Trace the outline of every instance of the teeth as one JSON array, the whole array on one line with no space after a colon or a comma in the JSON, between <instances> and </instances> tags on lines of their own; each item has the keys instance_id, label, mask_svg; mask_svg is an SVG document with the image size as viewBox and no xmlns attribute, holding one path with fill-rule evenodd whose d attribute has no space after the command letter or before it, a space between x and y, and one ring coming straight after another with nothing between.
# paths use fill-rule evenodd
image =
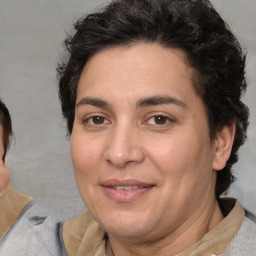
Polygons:
<instances>
[{"instance_id":1,"label":"teeth","mask_svg":"<svg viewBox=\"0 0 256 256\"><path fill-rule=\"evenodd\" d=\"M131 190L136 189L141 187L137 186L117 186L115 187L114 188L114 189L119 190L128 190L126 191Z\"/></svg>"}]
</instances>

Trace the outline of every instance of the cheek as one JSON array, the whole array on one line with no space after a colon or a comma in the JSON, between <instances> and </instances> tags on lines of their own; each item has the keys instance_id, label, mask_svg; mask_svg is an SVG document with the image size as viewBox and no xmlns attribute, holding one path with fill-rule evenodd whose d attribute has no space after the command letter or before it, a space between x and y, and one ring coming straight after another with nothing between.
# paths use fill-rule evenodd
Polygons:
<instances>
[{"instance_id":1,"label":"cheek","mask_svg":"<svg viewBox=\"0 0 256 256\"><path fill-rule=\"evenodd\" d=\"M164 176L168 176L177 181L177 184L181 179L187 181L185 182L190 182L196 178L196 176L201 175L208 169L211 169L210 164L211 160L209 158L210 153L209 149L204 142L202 143L200 138L196 138L195 136L184 136L185 132L180 134L176 134L168 139L156 140L153 144L151 139L151 145L148 149L148 154L157 169L161 171Z\"/></svg>"},{"instance_id":2,"label":"cheek","mask_svg":"<svg viewBox=\"0 0 256 256\"><path fill-rule=\"evenodd\" d=\"M100 153L99 146L97 143L95 143L89 139L82 136L78 134L74 133L71 137L71 152L75 175L89 175L95 171L98 161Z\"/></svg>"},{"instance_id":3,"label":"cheek","mask_svg":"<svg viewBox=\"0 0 256 256\"><path fill-rule=\"evenodd\" d=\"M98 169L99 171L99 163L98 158L99 160L99 155L98 148L96 143L90 143L90 140L86 138L81 134L73 133L71 137L70 146L71 144L71 152L74 172L77 185L79 191L82 199L87 207L91 205L91 200L94 196L95 187L97 183L97 178L99 174Z\"/></svg>"},{"instance_id":4,"label":"cheek","mask_svg":"<svg viewBox=\"0 0 256 256\"><path fill-rule=\"evenodd\" d=\"M174 137L176 138L164 138L163 140L159 140L152 144L152 140L151 143L151 147L149 147L148 154L153 162L157 165L159 169L168 173L169 172L174 172L178 168L183 168L183 167L191 157L191 152L190 148L187 143L183 143L185 142L177 136Z\"/></svg>"},{"instance_id":5,"label":"cheek","mask_svg":"<svg viewBox=\"0 0 256 256\"><path fill-rule=\"evenodd\" d=\"M4 153L4 147L2 142L0 142L0 161L3 157Z\"/></svg>"}]
</instances>

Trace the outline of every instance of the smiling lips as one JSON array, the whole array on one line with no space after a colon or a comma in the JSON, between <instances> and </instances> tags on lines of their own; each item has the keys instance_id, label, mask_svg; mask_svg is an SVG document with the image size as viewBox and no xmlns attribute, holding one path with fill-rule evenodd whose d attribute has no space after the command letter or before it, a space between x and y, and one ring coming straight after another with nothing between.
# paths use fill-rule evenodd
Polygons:
<instances>
[{"instance_id":1,"label":"smiling lips","mask_svg":"<svg viewBox=\"0 0 256 256\"><path fill-rule=\"evenodd\" d=\"M127 191L136 189L140 188L144 188L143 187L137 186L116 186L112 188L115 188L113 189L120 190L126 190Z\"/></svg>"},{"instance_id":2,"label":"smiling lips","mask_svg":"<svg viewBox=\"0 0 256 256\"><path fill-rule=\"evenodd\" d=\"M109 180L107 181L102 183L101 185L106 196L113 200L121 202L126 202L134 200L139 197L150 191L154 186L155 185L142 183L134 180L127 180L123 181L115 180Z\"/></svg>"}]
</instances>

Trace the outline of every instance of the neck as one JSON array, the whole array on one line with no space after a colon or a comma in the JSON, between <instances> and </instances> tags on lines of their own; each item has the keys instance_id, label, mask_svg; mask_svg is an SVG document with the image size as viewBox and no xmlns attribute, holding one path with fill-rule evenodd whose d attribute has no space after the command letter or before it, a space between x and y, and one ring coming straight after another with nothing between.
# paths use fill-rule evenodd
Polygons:
<instances>
[{"instance_id":1,"label":"neck","mask_svg":"<svg viewBox=\"0 0 256 256\"><path fill-rule=\"evenodd\" d=\"M208 232L218 224L223 218L220 208L216 200L210 209L200 209L199 214L194 216L191 220L181 226L173 232L167 236L162 237L138 243L138 239L121 239L111 235L109 235L109 240L106 248L107 256L128 256L132 255L141 256L160 255L158 256L166 255L173 256L178 254L190 247L197 242Z\"/></svg>"}]
</instances>

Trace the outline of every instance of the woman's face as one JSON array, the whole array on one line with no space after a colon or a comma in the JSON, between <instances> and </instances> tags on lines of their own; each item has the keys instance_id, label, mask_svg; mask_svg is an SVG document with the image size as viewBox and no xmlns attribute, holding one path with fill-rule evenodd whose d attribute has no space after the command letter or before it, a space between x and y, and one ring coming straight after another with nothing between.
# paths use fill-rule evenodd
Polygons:
<instances>
[{"instance_id":1,"label":"woman's face","mask_svg":"<svg viewBox=\"0 0 256 256\"><path fill-rule=\"evenodd\" d=\"M178 49L168 49L155 44L142 44L126 47L114 47L99 52L90 59L83 70L78 86L74 125L71 137L71 149L76 181L82 198L92 215L101 226L105 230L112 236L134 239L151 239L155 237L163 237L181 227L186 228L188 223L193 223L204 210L205 206L214 198L214 191L216 174L212 171L215 157L214 144L210 142L206 113L202 101L195 93L193 87L193 70L189 65L184 52Z\"/></svg>"},{"instance_id":2,"label":"woman's face","mask_svg":"<svg viewBox=\"0 0 256 256\"><path fill-rule=\"evenodd\" d=\"M4 151L3 136L4 131L1 122L0 125L0 198L6 190L9 184L9 173L7 169L3 160Z\"/></svg>"},{"instance_id":3,"label":"woman's face","mask_svg":"<svg viewBox=\"0 0 256 256\"><path fill-rule=\"evenodd\" d=\"M4 150L3 137L3 128L1 122L0 124L0 160L1 160L4 154Z\"/></svg>"}]
</instances>

